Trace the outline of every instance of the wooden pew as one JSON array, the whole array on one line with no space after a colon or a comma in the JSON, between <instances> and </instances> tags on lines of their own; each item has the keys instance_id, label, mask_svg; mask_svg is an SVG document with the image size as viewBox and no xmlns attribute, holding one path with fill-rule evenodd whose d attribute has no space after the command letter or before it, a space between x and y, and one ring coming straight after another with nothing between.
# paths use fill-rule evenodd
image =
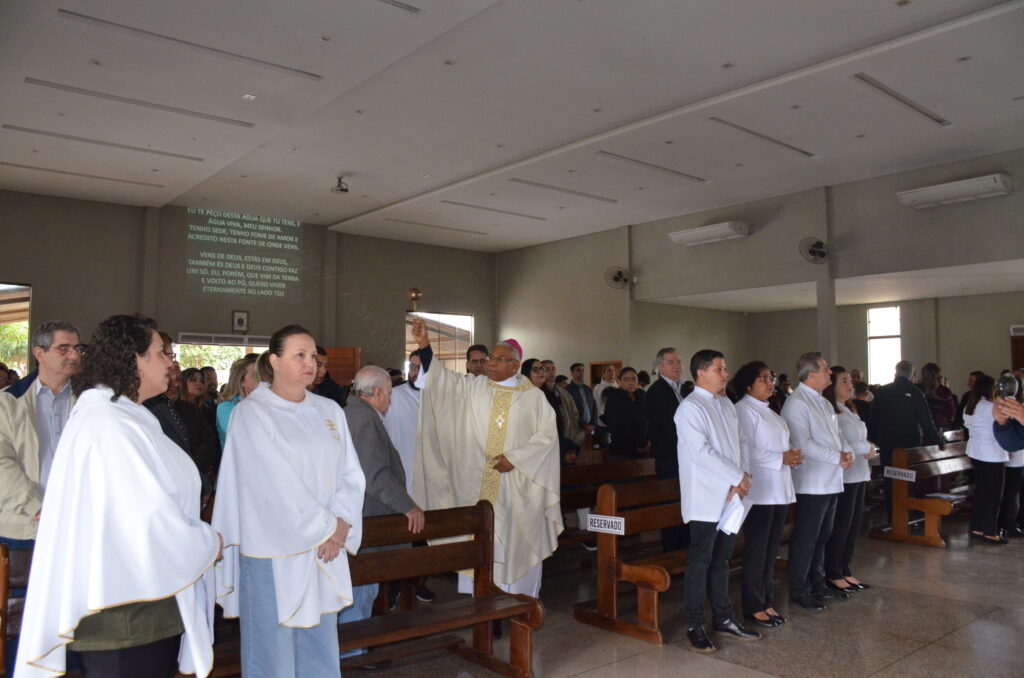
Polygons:
<instances>
[{"instance_id":1,"label":"wooden pew","mask_svg":"<svg viewBox=\"0 0 1024 678\"><path fill-rule=\"evenodd\" d=\"M6 656L6 642L19 636L32 555L32 549L9 549L7 544L0 544L0 675L4 675Z\"/></svg>"},{"instance_id":2,"label":"wooden pew","mask_svg":"<svg viewBox=\"0 0 1024 678\"><path fill-rule=\"evenodd\" d=\"M540 601L529 596L506 594L493 584L493 509L487 501L481 501L476 506L427 512L425 530L417 535L410 534L404 514L364 519L362 548L391 546L425 540L447 540L419 548L372 552L349 558L353 585L380 584L469 569L474 570L474 596L396 612L339 626L341 651L363 648L381 649L342 660L342 670L444 648L501 675L523 677L532 675L533 631L541 626L544 613ZM510 620L510 658L507 663L494 655L491 622ZM467 646L464 639L449 632L468 627L473 627L472 647ZM451 541L468 535L473 537L468 541Z\"/></svg>"},{"instance_id":3,"label":"wooden pew","mask_svg":"<svg viewBox=\"0 0 1024 678\"><path fill-rule=\"evenodd\" d=\"M688 555L686 549L633 559L624 553L617 535L597 532L596 599L575 604L573 613L576 620L660 645L664 641L659 625L659 595L671 586L671 576L684 573ZM681 525L679 481L675 479L651 480L618 485L606 484L598 490L596 514L624 517L624 537ZM622 619L619 613L618 586L621 581L635 586L637 593L637 623ZM741 532L737 537L730 563L731 570L740 567L744 540ZM787 544L791 533L794 512L791 506L781 540L781 544ZM776 564L785 567L788 563L780 557Z\"/></svg>"},{"instance_id":4,"label":"wooden pew","mask_svg":"<svg viewBox=\"0 0 1024 678\"><path fill-rule=\"evenodd\" d=\"M955 507L965 499L966 495L951 499L921 496L922 481L962 472L973 467L966 453L966 442L953 442L946 445L946 450L940 450L937 445L894 450L892 467L914 471L917 477L913 483L896 479L892 481L892 503L891 530L872 529L869 534L874 538L944 548L946 544L940 533L941 517L952 513ZM922 535L910 534L910 511L918 511L924 514L924 530Z\"/></svg>"},{"instance_id":5,"label":"wooden pew","mask_svg":"<svg viewBox=\"0 0 1024 678\"><path fill-rule=\"evenodd\" d=\"M578 509L594 507L597 502L598 488L605 483L613 483L652 478L656 475L653 457L627 461L567 466L561 468L560 495L562 514L573 512ZM586 525L580 525L577 529L564 531L559 538L560 545L592 540L594 535L586 531Z\"/></svg>"},{"instance_id":6,"label":"wooden pew","mask_svg":"<svg viewBox=\"0 0 1024 678\"><path fill-rule=\"evenodd\" d=\"M683 572L687 558L686 550L658 554L626 563L620 555L619 536L611 534L597 533L597 599L578 603L574 608L574 618L582 622L660 645L664 642L658 619L659 595L670 587L671 575ZM620 485L604 484L598 491L596 514L624 517L624 536L681 525L679 482L673 478ZM619 581L634 584L637 591L637 624L620 618L617 589Z\"/></svg>"}]
</instances>

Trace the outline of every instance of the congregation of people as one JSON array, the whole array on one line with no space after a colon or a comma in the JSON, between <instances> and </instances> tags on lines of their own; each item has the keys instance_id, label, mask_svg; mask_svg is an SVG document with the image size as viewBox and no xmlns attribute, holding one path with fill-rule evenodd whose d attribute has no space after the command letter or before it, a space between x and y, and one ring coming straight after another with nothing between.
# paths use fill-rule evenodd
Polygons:
<instances>
[{"instance_id":1,"label":"congregation of people","mask_svg":"<svg viewBox=\"0 0 1024 678\"><path fill-rule=\"evenodd\" d=\"M30 341L36 369L23 378L0 366L0 540L11 549L34 549L19 647L8 654L15 678L61 674L76 667L86 676L208 674L214 663L214 607L240 622L242 675L271 678L339 676L341 659L366 650L338 651L339 624L368 619L379 594L393 605L395 587L352 586L348 559L363 552L363 519L401 513L412 536L424 531L433 511L490 502L494 512L493 583L507 593L540 597L544 561L556 551L564 526L559 497L561 467L651 458L658 479L678 479L682 525L661 530L664 551L689 550L683 587L683 619L691 648L710 653L723 638L751 641L787 623L773 585L785 527L792 514L787 573L789 604L816 613L872 595L854 569L874 467L891 465L894 450L930 444L945 447L944 431L965 428L975 484L968 537L976 543L997 546L1024 535L1024 410L1020 370L995 376L973 371L959 399L937 365L899 361L888 385L868 385L859 370L832 364L818 351L794 355L793 381L760 360L732 368L719 350L700 349L689 357L669 346L653 355L652 371L605 364L595 385L579 361L562 377L551 359L528 357L516 339L467 349L463 374L436 358L423 320L413 320L409 372L403 380L380 366L366 365L344 386L330 376L328 354L300 324L283 327L272 335L267 351L235 360L222 386L212 366L178 366L172 336L145 317L117 314L101 322L86 346L76 326L61 320L39 324ZM739 613L730 601L729 580L737 538L743 536ZM429 605L438 598L425 579L415 582L416 599ZM892 482L883 479L882 516L891 516ZM473 594L473 579L459 572L458 593Z\"/></svg>"}]
</instances>

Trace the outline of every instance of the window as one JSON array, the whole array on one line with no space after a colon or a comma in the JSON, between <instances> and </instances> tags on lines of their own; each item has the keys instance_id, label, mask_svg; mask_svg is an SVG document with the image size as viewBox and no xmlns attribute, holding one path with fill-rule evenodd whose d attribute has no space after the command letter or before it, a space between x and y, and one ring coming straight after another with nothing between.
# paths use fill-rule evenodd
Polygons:
<instances>
[{"instance_id":1,"label":"window","mask_svg":"<svg viewBox=\"0 0 1024 678\"><path fill-rule=\"evenodd\" d=\"M868 309L867 313L868 331L868 373L866 378L869 383L888 383L893 377L895 366L902 358L901 351L901 323L899 306Z\"/></svg>"},{"instance_id":2,"label":"window","mask_svg":"<svg viewBox=\"0 0 1024 678\"><path fill-rule=\"evenodd\" d=\"M29 332L28 323L31 291L28 285L0 283L0 362L6 365L9 370L15 370L20 378L28 373L29 343ZM0 391L7 387L9 376L0 374Z\"/></svg>"},{"instance_id":3,"label":"window","mask_svg":"<svg viewBox=\"0 0 1024 678\"><path fill-rule=\"evenodd\" d=\"M200 368L208 365L214 367L218 377L218 383L222 385L227 383L232 362L251 352L260 353L268 349L269 337L246 335L214 335L213 334L179 333L178 340L173 346L179 364L182 370L189 368Z\"/></svg>"},{"instance_id":4,"label":"window","mask_svg":"<svg viewBox=\"0 0 1024 678\"><path fill-rule=\"evenodd\" d=\"M445 367L459 373L465 374L465 352L473 343L474 319L472 315L417 313L425 321L435 361L440 361ZM418 348L412 337L412 323L414 316L407 313L405 335L406 356ZM404 372L408 375L408 361L404 360L403 365Z\"/></svg>"}]
</instances>

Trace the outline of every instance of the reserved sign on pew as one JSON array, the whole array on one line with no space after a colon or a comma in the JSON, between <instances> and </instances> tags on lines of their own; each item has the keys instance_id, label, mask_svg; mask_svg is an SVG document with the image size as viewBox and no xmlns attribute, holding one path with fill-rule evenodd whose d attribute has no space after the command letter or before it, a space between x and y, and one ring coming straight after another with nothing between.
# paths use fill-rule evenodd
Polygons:
<instances>
[{"instance_id":1,"label":"reserved sign on pew","mask_svg":"<svg viewBox=\"0 0 1024 678\"><path fill-rule=\"evenodd\" d=\"M624 518L615 516L600 515L591 513L587 517L587 531L596 532L623 536L625 532Z\"/></svg>"},{"instance_id":2,"label":"reserved sign on pew","mask_svg":"<svg viewBox=\"0 0 1024 678\"><path fill-rule=\"evenodd\" d=\"M916 471L896 467L886 466L883 473L884 477L892 479L896 479L911 482L916 482Z\"/></svg>"}]
</instances>

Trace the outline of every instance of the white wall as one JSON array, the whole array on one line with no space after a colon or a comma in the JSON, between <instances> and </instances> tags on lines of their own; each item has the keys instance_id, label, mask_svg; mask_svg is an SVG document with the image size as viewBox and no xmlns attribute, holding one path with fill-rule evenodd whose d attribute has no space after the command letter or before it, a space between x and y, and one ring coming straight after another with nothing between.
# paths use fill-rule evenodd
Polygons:
<instances>
[{"instance_id":1,"label":"white wall","mask_svg":"<svg viewBox=\"0 0 1024 678\"><path fill-rule=\"evenodd\" d=\"M566 375L573 362L589 363L611 360L625 360L629 352L629 291L609 287L604 281L604 272L611 266L628 266L628 233L626 227L503 253L496 255L497 339L514 338L521 343L527 356L554 360L560 372Z\"/></svg>"},{"instance_id":2,"label":"white wall","mask_svg":"<svg viewBox=\"0 0 1024 678\"><path fill-rule=\"evenodd\" d=\"M721 351L725 355L728 368L733 371L745 362L754 358L755 353L750 332L750 324L745 314L645 302L635 302L631 305L629 362L634 368L650 370L658 350L670 346L679 350L686 366L692 354L701 349L709 348ZM689 380L688 367L683 368Z\"/></svg>"}]
</instances>

